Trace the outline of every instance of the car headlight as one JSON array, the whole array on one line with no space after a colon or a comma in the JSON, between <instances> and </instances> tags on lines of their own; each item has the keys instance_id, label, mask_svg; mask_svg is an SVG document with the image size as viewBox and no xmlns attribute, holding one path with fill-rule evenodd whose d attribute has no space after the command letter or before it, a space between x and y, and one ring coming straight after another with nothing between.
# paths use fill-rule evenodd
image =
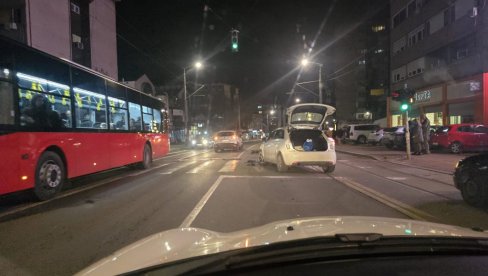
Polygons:
<instances>
[{"instance_id":1,"label":"car headlight","mask_svg":"<svg viewBox=\"0 0 488 276\"><path fill-rule=\"evenodd\" d=\"M191 142L193 146L194 145L196 144L196 140L192 140Z\"/></svg>"},{"instance_id":2,"label":"car headlight","mask_svg":"<svg viewBox=\"0 0 488 276\"><path fill-rule=\"evenodd\" d=\"M203 139L202 142L205 146L206 145L208 144L208 141L205 139Z\"/></svg>"}]
</instances>

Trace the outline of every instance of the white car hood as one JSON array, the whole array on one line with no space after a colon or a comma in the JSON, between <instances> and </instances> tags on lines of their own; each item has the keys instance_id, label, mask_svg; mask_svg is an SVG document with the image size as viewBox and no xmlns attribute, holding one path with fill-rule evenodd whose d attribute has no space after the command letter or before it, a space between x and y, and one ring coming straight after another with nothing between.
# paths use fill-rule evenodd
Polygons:
<instances>
[{"instance_id":1,"label":"white car hood","mask_svg":"<svg viewBox=\"0 0 488 276\"><path fill-rule=\"evenodd\" d=\"M216 253L231 250L311 237L330 236L343 233L380 233L386 236L435 236L488 238L488 233L475 231L470 229L447 225L410 220L387 218L365 217L315 217L303 219L280 221L249 229L228 233L222 233L196 228L183 228L166 231L153 235L132 244L99 261L78 273L78 275L113 275L136 270L142 268L192 257ZM290 226L294 227L292 231L286 230Z\"/></svg>"}]
</instances>

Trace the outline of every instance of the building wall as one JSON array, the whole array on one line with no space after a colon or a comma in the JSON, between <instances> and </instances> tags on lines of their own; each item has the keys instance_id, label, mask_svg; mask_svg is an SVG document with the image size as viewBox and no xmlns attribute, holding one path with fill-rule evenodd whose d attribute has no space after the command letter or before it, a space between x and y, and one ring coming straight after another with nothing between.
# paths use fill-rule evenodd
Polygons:
<instances>
[{"instance_id":1,"label":"building wall","mask_svg":"<svg viewBox=\"0 0 488 276\"><path fill-rule=\"evenodd\" d=\"M488 68L488 42L486 38L488 34L488 27L486 21L488 17L488 7L481 2L481 6L474 6L476 1L461 0L453 1L431 0L417 0L413 2L409 0L391 0L391 23L393 28L396 15L411 3L421 3L420 8L411 10L403 22L396 25L391 31L391 91L400 90L406 86L416 91L414 98L417 102L412 107L410 114L417 116L422 113L435 117L438 124L450 124L459 122L471 122L488 124L488 88L488 84L485 76ZM389 102L389 119L391 124L395 125L400 114L399 103L395 102ZM425 30L421 39L409 44L409 36L423 28ZM477 7L478 15L473 17L473 7ZM397 52L401 45L405 45L403 49Z\"/></svg>"},{"instance_id":2,"label":"building wall","mask_svg":"<svg viewBox=\"0 0 488 276\"><path fill-rule=\"evenodd\" d=\"M118 77L117 53L116 36L116 21L115 4L113 0L97 0L90 3L90 16L91 54L92 68L115 79L119 78Z\"/></svg>"},{"instance_id":3,"label":"building wall","mask_svg":"<svg viewBox=\"0 0 488 276\"><path fill-rule=\"evenodd\" d=\"M70 2L65 0L26 0L27 27L27 42L30 46L58 57L67 59L71 59L70 17Z\"/></svg>"}]
</instances>

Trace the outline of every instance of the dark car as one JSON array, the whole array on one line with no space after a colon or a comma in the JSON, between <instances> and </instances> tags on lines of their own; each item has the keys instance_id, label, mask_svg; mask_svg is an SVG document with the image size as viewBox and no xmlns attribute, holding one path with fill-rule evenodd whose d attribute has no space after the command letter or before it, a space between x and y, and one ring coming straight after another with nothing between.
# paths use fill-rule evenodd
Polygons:
<instances>
[{"instance_id":1,"label":"dark car","mask_svg":"<svg viewBox=\"0 0 488 276\"><path fill-rule=\"evenodd\" d=\"M488 207L488 153L468 157L458 162L453 176L455 185L461 192L463 199L469 204L478 207Z\"/></svg>"}]
</instances>

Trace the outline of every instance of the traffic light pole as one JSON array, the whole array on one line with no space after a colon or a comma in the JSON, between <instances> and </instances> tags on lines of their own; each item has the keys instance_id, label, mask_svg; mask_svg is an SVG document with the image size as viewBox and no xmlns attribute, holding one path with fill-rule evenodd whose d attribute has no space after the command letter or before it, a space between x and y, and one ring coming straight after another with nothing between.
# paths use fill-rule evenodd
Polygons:
<instances>
[{"instance_id":1,"label":"traffic light pole","mask_svg":"<svg viewBox=\"0 0 488 276\"><path fill-rule=\"evenodd\" d=\"M406 141L406 147L407 159L409 160L411 159L411 155L410 138L409 121L408 110L405 111L406 117L405 135Z\"/></svg>"}]
</instances>

